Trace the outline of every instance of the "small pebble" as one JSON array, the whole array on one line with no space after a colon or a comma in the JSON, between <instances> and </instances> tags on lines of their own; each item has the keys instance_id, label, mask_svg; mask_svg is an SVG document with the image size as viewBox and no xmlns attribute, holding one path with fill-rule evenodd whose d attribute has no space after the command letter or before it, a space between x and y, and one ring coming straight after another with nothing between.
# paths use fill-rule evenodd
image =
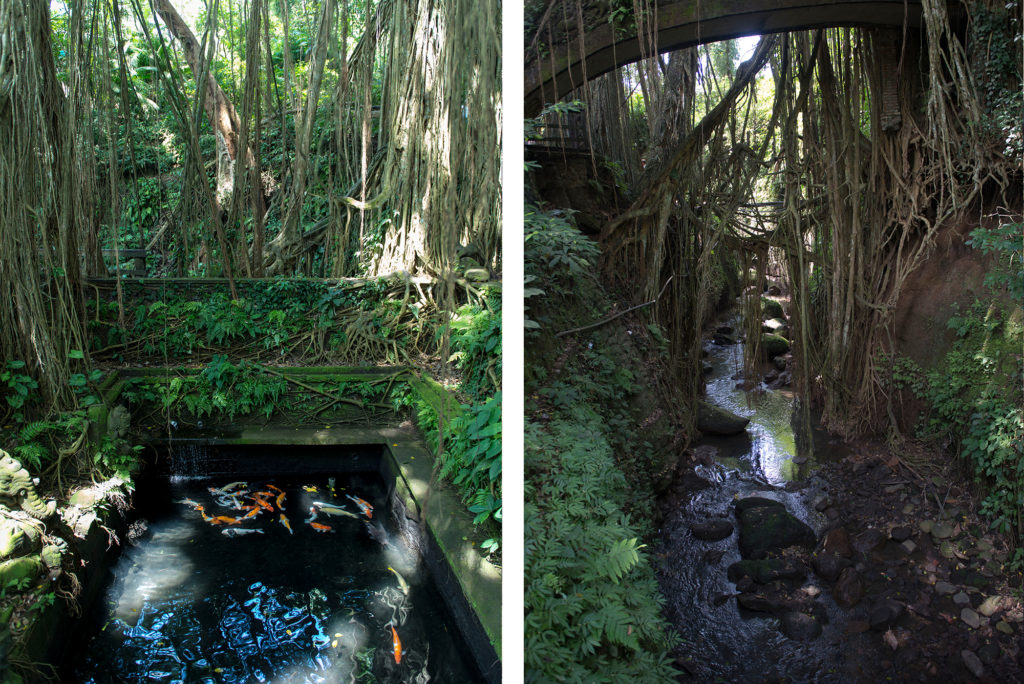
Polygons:
<instances>
[{"instance_id":1,"label":"small pebble","mask_svg":"<svg viewBox=\"0 0 1024 684\"><path fill-rule=\"evenodd\" d=\"M972 652L966 649L961 652L962 659L965 665L975 677L981 677L984 672L984 668L979 658Z\"/></svg>"},{"instance_id":2,"label":"small pebble","mask_svg":"<svg viewBox=\"0 0 1024 684\"><path fill-rule=\"evenodd\" d=\"M980 626L980 618L974 610L965 607L961 612L961 619L969 626L973 628Z\"/></svg>"},{"instance_id":3,"label":"small pebble","mask_svg":"<svg viewBox=\"0 0 1024 684\"><path fill-rule=\"evenodd\" d=\"M1001 602L1001 596L990 596L977 608L977 612L984 616L989 617L998 610Z\"/></svg>"}]
</instances>

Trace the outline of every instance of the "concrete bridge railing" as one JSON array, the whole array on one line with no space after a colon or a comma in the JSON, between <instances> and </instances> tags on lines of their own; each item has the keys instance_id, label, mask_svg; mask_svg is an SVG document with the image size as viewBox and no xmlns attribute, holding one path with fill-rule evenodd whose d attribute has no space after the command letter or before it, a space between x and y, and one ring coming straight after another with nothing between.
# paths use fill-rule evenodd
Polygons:
<instances>
[{"instance_id":1,"label":"concrete bridge railing","mask_svg":"<svg viewBox=\"0 0 1024 684\"><path fill-rule=\"evenodd\" d=\"M921 0L722 0L672 0L656 2L656 47L659 52L667 52L706 43L746 36L826 27L849 26L867 27L892 26L920 27L922 20ZM584 62L588 80L617 68L637 61L642 57L641 45L637 35L618 36L610 23L588 28L581 43L579 36L573 36L569 43L548 47L553 52L539 60L537 52L527 47L524 83L526 116L535 116L546 103L556 102L584 82ZM572 16L577 11L573 3Z\"/></svg>"}]
</instances>

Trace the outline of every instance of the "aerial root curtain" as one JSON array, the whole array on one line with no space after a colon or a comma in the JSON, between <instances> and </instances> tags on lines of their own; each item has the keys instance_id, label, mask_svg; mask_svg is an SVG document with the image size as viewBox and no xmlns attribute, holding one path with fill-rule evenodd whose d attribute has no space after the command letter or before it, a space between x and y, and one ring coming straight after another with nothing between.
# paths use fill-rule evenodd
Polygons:
<instances>
[{"instance_id":1,"label":"aerial root curtain","mask_svg":"<svg viewBox=\"0 0 1024 684\"><path fill-rule=\"evenodd\" d=\"M500 32L496 20L501 11L496 0L437 2L421 0L394 4L383 117L386 140L385 161L377 189L386 198L372 219L386 225L374 264L377 274L402 270L440 273L452 268L460 247L473 249L492 269L500 260L500 73Z\"/></svg>"}]
</instances>

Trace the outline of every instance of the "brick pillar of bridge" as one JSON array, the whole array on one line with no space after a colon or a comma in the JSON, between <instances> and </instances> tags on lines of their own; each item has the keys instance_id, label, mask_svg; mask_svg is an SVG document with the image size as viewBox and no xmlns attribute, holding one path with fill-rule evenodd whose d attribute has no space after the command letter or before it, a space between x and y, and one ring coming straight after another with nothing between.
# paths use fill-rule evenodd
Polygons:
<instances>
[{"instance_id":1,"label":"brick pillar of bridge","mask_svg":"<svg viewBox=\"0 0 1024 684\"><path fill-rule=\"evenodd\" d=\"M902 125L902 116L900 99L901 87L901 80L906 72L908 62L904 50L903 35L901 31L884 29L875 32L874 41L874 50L880 75L880 127L883 132L892 133L898 132ZM905 56L901 66L901 55Z\"/></svg>"}]
</instances>

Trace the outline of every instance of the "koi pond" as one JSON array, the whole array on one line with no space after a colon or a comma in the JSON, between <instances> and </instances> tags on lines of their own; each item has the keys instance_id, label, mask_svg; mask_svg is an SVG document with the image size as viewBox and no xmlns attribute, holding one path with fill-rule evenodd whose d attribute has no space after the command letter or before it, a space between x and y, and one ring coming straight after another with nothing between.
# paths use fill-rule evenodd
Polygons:
<instances>
[{"instance_id":1,"label":"koi pond","mask_svg":"<svg viewBox=\"0 0 1024 684\"><path fill-rule=\"evenodd\" d=\"M474 682L482 679L417 551L410 547L389 504L388 489L378 471L328 475L321 466L305 477L280 473L249 478L178 474L141 480L135 498L136 522L120 556L111 569L107 587L71 655L62 680L89 682ZM185 450L170 465L178 472L194 455Z\"/></svg>"}]
</instances>

